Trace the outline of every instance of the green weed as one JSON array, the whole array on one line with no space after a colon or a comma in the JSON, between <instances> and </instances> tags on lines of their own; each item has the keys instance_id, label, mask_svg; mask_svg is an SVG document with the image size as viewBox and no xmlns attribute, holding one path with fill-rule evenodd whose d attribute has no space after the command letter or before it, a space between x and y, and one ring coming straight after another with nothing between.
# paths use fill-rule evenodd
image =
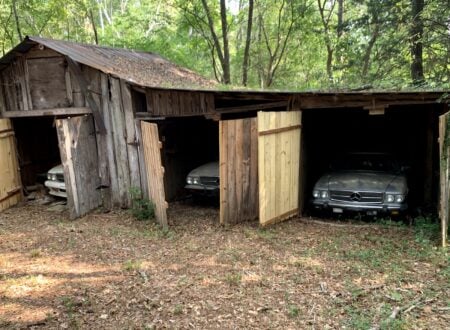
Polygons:
<instances>
[{"instance_id":1,"label":"green weed","mask_svg":"<svg viewBox=\"0 0 450 330\"><path fill-rule=\"evenodd\" d=\"M30 253L30 257L33 258L37 258L41 257L41 251L38 249L33 249Z\"/></svg>"},{"instance_id":2,"label":"green weed","mask_svg":"<svg viewBox=\"0 0 450 330\"><path fill-rule=\"evenodd\" d=\"M176 315L181 315L183 312L183 306L181 304L177 304L174 308L173 310L173 314Z\"/></svg>"},{"instance_id":3,"label":"green weed","mask_svg":"<svg viewBox=\"0 0 450 330\"><path fill-rule=\"evenodd\" d=\"M292 318L295 318L299 316L300 311L297 305L289 305L288 308L288 316Z\"/></svg>"},{"instance_id":4,"label":"green weed","mask_svg":"<svg viewBox=\"0 0 450 330\"><path fill-rule=\"evenodd\" d=\"M123 265L123 269L126 271L133 271L141 269L142 262L137 260L127 260Z\"/></svg>"},{"instance_id":5,"label":"green weed","mask_svg":"<svg viewBox=\"0 0 450 330\"><path fill-rule=\"evenodd\" d=\"M265 240L269 240L269 241L273 240L276 236L274 231L269 229L268 229L261 228L257 230L257 233L258 237Z\"/></svg>"},{"instance_id":6,"label":"green weed","mask_svg":"<svg viewBox=\"0 0 450 330\"><path fill-rule=\"evenodd\" d=\"M230 285L237 286L241 284L242 279L242 275L239 273L228 273L225 277L224 281Z\"/></svg>"},{"instance_id":7,"label":"green weed","mask_svg":"<svg viewBox=\"0 0 450 330\"><path fill-rule=\"evenodd\" d=\"M154 203L150 200L146 199L142 197L142 192L137 188L130 188L131 202L131 212L134 218L141 221L146 220L154 219L155 215L155 207Z\"/></svg>"}]
</instances>

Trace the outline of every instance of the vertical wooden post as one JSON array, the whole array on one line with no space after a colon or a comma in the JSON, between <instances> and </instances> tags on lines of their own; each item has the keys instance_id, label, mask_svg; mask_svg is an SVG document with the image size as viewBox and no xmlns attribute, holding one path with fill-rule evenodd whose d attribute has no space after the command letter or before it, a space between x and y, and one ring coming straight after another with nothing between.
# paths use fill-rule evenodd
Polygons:
<instances>
[{"instance_id":1,"label":"vertical wooden post","mask_svg":"<svg viewBox=\"0 0 450 330\"><path fill-rule=\"evenodd\" d=\"M449 211L450 203L449 184L450 148L446 140L447 136L447 123L449 119L449 111L439 117L439 127L440 171L440 195L439 212L441 223L441 231L442 247L446 247L447 243Z\"/></svg>"}]
</instances>

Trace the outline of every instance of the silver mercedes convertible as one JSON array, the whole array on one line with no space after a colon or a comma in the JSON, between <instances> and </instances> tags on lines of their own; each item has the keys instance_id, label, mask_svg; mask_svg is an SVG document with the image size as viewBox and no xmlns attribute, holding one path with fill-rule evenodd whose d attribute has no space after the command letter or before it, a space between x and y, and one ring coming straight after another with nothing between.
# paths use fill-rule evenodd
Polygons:
<instances>
[{"instance_id":1,"label":"silver mercedes convertible","mask_svg":"<svg viewBox=\"0 0 450 330\"><path fill-rule=\"evenodd\" d=\"M408 187L406 173L407 166L400 166L399 162L393 160L389 155L380 153L351 153L334 162L331 166L330 172L326 173L316 182L312 194L312 203L315 209L330 210L334 213L342 213L346 211L355 211L373 215L380 213L397 214L407 209L407 203Z\"/></svg>"}]
</instances>

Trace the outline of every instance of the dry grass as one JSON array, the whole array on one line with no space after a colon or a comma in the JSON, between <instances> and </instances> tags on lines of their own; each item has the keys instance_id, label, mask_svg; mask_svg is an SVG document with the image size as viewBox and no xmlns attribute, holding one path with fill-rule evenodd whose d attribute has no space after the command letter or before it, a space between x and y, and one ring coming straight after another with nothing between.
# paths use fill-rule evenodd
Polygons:
<instances>
[{"instance_id":1,"label":"dry grass","mask_svg":"<svg viewBox=\"0 0 450 330\"><path fill-rule=\"evenodd\" d=\"M450 323L450 271L448 254L418 239L411 228L376 225L344 228L305 223L293 220L262 231L254 222L225 228L218 225L218 212L214 209L177 205L168 213L173 225L169 232L162 232L156 225L135 221L125 212L90 215L73 223L63 216L47 212L36 206L14 208L0 214L0 328L21 328L34 325L40 329L67 328L95 329L198 328L298 328L333 329L337 328L366 329L373 327L396 329L446 329ZM395 307L403 309L394 320L388 319Z\"/></svg>"}]
</instances>

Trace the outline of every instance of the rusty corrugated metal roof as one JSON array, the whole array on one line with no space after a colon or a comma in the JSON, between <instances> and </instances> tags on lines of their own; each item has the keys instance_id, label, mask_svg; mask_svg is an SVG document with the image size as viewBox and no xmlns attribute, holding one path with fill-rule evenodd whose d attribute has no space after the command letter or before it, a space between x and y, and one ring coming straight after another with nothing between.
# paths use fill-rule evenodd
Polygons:
<instances>
[{"instance_id":1,"label":"rusty corrugated metal roof","mask_svg":"<svg viewBox=\"0 0 450 330\"><path fill-rule=\"evenodd\" d=\"M206 89L214 87L217 84L212 80L205 78L190 70L177 65L154 53L93 45L30 36L26 37L24 41L7 54L0 60L0 64L6 65L15 57L18 52L22 53L26 52L37 43L45 46L71 58L75 61L128 81L137 85L148 87L193 89L192 88Z\"/></svg>"}]
</instances>

